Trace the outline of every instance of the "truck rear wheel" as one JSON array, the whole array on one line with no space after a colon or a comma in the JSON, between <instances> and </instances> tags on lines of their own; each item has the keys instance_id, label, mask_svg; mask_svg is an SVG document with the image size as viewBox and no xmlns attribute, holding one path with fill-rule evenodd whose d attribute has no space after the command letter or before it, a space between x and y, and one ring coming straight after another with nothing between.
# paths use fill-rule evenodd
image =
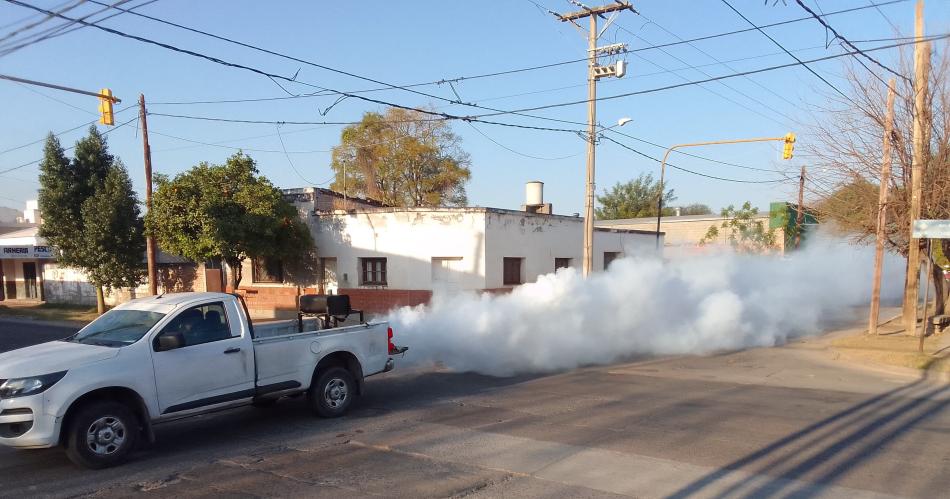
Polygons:
<instances>
[{"instance_id":1,"label":"truck rear wheel","mask_svg":"<svg viewBox=\"0 0 950 499\"><path fill-rule=\"evenodd\" d=\"M312 410L322 417L331 418L342 416L349 408L357 392L355 380L352 375L347 369L340 367L331 367L318 374L309 391L309 397Z\"/></svg>"},{"instance_id":2,"label":"truck rear wheel","mask_svg":"<svg viewBox=\"0 0 950 499\"><path fill-rule=\"evenodd\" d=\"M134 413L125 404L104 401L102 402L93 402L81 408L71 420L69 425L66 444L66 453L70 460L82 467L96 469L111 467L123 463L136 446L140 432L139 423Z\"/></svg>"}]
</instances>

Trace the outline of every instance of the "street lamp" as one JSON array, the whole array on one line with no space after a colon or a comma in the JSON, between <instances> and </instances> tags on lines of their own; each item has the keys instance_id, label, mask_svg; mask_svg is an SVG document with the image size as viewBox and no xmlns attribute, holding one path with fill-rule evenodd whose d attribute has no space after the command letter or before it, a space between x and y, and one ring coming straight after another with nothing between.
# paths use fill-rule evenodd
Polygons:
<instances>
[{"instance_id":1,"label":"street lamp","mask_svg":"<svg viewBox=\"0 0 950 499\"><path fill-rule=\"evenodd\" d=\"M657 204L656 243L656 249L659 250L660 246L660 232L661 228L662 204L664 189L664 180L666 163L669 155L673 150L678 148L741 143L760 142L781 141L785 143L785 148L783 154L783 159L791 159L795 140L795 134L789 133L782 137L771 137L729 140L711 141L673 145L667 149L662 159Z\"/></svg>"}]
</instances>

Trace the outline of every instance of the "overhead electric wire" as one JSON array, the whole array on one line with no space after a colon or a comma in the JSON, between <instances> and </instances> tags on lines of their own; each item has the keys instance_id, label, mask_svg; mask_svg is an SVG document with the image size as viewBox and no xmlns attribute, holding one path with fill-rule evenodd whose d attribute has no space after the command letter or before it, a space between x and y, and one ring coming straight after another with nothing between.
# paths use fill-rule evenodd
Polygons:
<instances>
[{"instance_id":1,"label":"overhead electric wire","mask_svg":"<svg viewBox=\"0 0 950 499\"><path fill-rule=\"evenodd\" d=\"M41 32L32 34L23 38L9 42L6 46L0 47L0 57L6 56L23 48L51 39L71 33L75 31L87 27L85 26L75 26L76 22L66 22ZM120 11L93 21L96 22L102 22L125 13L125 11ZM143 7L156 2L158 0L148 0L143 3L130 7L129 11ZM107 7L88 15L82 17L83 20L108 10L110 9ZM132 0L121 0L112 5L115 6L120 5Z\"/></svg>"},{"instance_id":2,"label":"overhead electric wire","mask_svg":"<svg viewBox=\"0 0 950 499\"><path fill-rule=\"evenodd\" d=\"M785 173L777 170L752 167L714 159L698 155L677 149L677 150L672 151L678 154L728 166L755 171L759 171L769 173L774 173L783 174ZM668 147L650 141L627 134L615 129L614 130L610 130L610 132L665 150Z\"/></svg>"},{"instance_id":3,"label":"overhead electric wire","mask_svg":"<svg viewBox=\"0 0 950 499\"><path fill-rule=\"evenodd\" d=\"M412 87L490 77L557 66L586 61L586 58L537 66L471 76L467 76L409 85L395 85L378 80L273 51L228 38L217 35L152 16L116 7L116 9L133 15L176 27L255 50L334 72L384 85L391 89L405 90L432 98L449 102L454 101L432 94L411 90ZM666 44L640 48L634 51L648 50L706 39L729 35L752 30L739 30L731 32L724 33ZM826 16L850 12L904 2L909 0L892 0L888 2L830 12ZM771 24L765 27L775 26L807 20L810 16ZM454 102L458 104L496 111L500 110L487 108L470 103L460 102ZM334 93L338 93L350 96L367 91L349 92L342 93L332 90L327 90ZM534 116L526 116L532 118L553 121L565 121L551 118ZM89 0L94 3L105 6L106 4L97 0ZM579 124L574 121L570 124ZM377 91L372 89L368 91Z\"/></svg>"},{"instance_id":4,"label":"overhead electric wire","mask_svg":"<svg viewBox=\"0 0 950 499\"><path fill-rule=\"evenodd\" d=\"M596 97L595 101L602 101L652 93L725 79L805 65L812 63L830 60L853 55L851 51L839 54L835 54L798 62L789 63L751 70L728 74L706 79L693 81L612 95ZM864 52L870 52L930 41L950 38L950 34L944 34L922 38L923 39L865 49ZM586 104L588 99L579 100L517 109L508 112L521 112L541 110L582 104ZM497 116L504 113L486 113L483 114L465 117L465 119L480 119L486 117Z\"/></svg>"},{"instance_id":5,"label":"overhead electric wire","mask_svg":"<svg viewBox=\"0 0 950 499\"><path fill-rule=\"evenodd\" d=\"M766 33L762 27L758 26L750 20L726 0L720 0L740 17L753 27L760 33L781 49L798 63L807 69L811 73L847 100L856 104L851 98L810 67L804 62L788 50L781 44L772 37Z\"/></svg>"},{"instance_id":6,"label":"overhead electric wire","mask_svg":"<svg viewBox=\"0 0 950 499\"><path fill-rule=\"evenodd\" d=\"M35 160L2 170L0 170L0 175L2 175L40 162L44 159L40 159ZM114 131L133 122L134 121L138 120L138 116L137 116L127 121L122 123L102 132L101 135L105 136ZM75 145L64 148L63 147L63 151L67 151L75 148Z\"/></svg>"},{"instance_id":7,"label":"overhead electric wire","mask_svg":"<svg viewBox=\"0 0 950 499\"><path fill-rule=\"evenodd\" d=\"M701 88L715 95L766 119L779 124L785 124L774 117L755 109L729 97L713 90L704 85L700 85ZM794 122L795 120L761 101L745 93L722 81L717 81L718 84L752 101L769 110L782 116L790 122ZM683 64L690 66L690 68L702 74L707 77L713 76L700 69L690 65L684 60L664 49L659 49L665 54ZM641 36L629 30L618 23L617 25L619 29L645 42L651 43ZM667 68L638 54L634 54L649 63L666 71ZM689 81L687 77L677 73L673 73L678 77L684 80Z\"/></svg>"},{"instance_id":8,"label":"overhead electric wire","mask_svg":"<svg viewBox=\"0 0 950 499\"><path fill-rule=\"evenodd\" d=\"M234 146L205 142L165 133L150 129L148 133L160 136L191 143L198 145L253 152L290 154L307 154L326 153L331 151L329 150L292 151L281 150L262 149ZM279 134L273 134L270 136L276 136ZM157 150L154 152L159 152L162 150Z\"/></svg>"},{"instance_id":9,"label":"overhead electric wire","mask_svg":"<svg viewBox=\"0 0 950 499\"><path fill-rule=\"evenodd\" d=\"M835 38L840 40L846 45L857 52L861 56L888 72L904 80L909 81L906 76L895 71L869 55L865 53L846 38L839 33L834 28L800 0L795 0L798 5L808 13L826 29L831 31ZM853 56L857 59L857 55Z\"/></svg>"},{"instance_id":10,"label":"overhead electric wire","mask_svg":"<svg viewBox=\"0 0 950 499\"><path fill-rule=\"evenodd\" d=\"M46 15L40 20L19 28L1 37L0 38L0 43L19 34L22 32L27 31L35 27L47 22L53 18L58 16L62 13L74 9L88 0L77 0L74 4L66 7L58 11L45 11Z\"/></svg>"},{"instance_id":11,"label":"overhead electric wire","mask_svg":"<svg viewBox=\"0 0 950 499\"><path fill-rule=\"evenodd\" d=\"M97 118L66 130L61 131L53 134L53 136L58 137L65 134L88 126L98 122L100 120ZM46 135L43 138L27 143L0 151L0 155L4 154L46 141ZM114 112L115 115L137 106L138 105L130 105Z\"/></svg>"},{"instance_id":12,"label":"overhead electric wire","mask_svg":"<svg viewBox=\"0 0 950 499\"><path fill-rule=\"evenodd\" d=\"M277 135L285 156L288 162L292 169L297 175L300 179L304 180L305 183L313 185L314 182L304 177L302 173L298 170L287 151L280 132L280 125L276 125L275 128Z\"/></svg>"},{"instance_id":13,"label":"overhead electric wire","mask_svg":"<svg viewBox=\"0 0 950 499\"><path fill-rule=\"evenodd\" d=\"M666 161L666 166L688 173L699 176L716 180L730 182L752 184L763 184L778 183L787 181L788 177L782 179L772 180L749 180L735 179L710 175L690 170ZM604 136L603 138L632 152L643 157L651 160L657 163L663 163L660 159L656 158L627 145L608 137Z\"/></svg>"}]
</instances>

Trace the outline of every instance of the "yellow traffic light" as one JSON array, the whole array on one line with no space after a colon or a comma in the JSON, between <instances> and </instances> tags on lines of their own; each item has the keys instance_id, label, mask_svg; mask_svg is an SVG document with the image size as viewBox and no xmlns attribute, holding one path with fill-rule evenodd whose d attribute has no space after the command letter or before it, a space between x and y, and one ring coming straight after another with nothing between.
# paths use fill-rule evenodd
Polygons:
<instances>
[{"instance_id":1,"label":"yellow traffic light","mask_svg":"<svg viewBox=\"0 0 950 499\"><path fill-rule=\"evenodd\" d=\"M99 123L106 125L114 125L113 102L111 89L104 88L100 91L99 106L100 118Z\"/></svg>"},{"instance_id":2,"label":"yellow traffic light","mask_svg":"<svg viewBox=\"0 0 950 499\"><path fill-rule=\"evenodd\" d=\"M787 133L784 139L783 158L785 160L792 159L793 155L794 144L796 140L796 137L794 133Z\"/></svg>"}]
</instances>

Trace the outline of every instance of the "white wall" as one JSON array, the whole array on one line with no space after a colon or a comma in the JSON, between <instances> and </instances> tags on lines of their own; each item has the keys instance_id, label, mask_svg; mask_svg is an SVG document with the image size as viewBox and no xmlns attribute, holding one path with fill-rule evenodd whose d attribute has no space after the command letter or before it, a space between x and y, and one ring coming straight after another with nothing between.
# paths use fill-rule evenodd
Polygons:
<instances>
[{"instance_id":1,"label":"white wall","mask_svg":"<svg viewBox=\"0 0 950 499\"><path fill-rule=\"evenodd\" d=\"M486 288L492 289L507 287L503 283L503 258L508 257L523 257L523 271L525 282L534 282L540 275L555 272L555 258L572 258L571 266L581 270L583 254L583 219L576 217L537 215L513 212L489 211L486 215L486 261L487 265ZM655 234L595 231L593 267L594 271L603 271L603 252L619 252L622 256L641 256L652 255L655 251Z\"/></svg>"},{"instance_id":2,"label":"white wall","mask_svg":"<svg viewBox=\"0 0 950 499\"><path fill-rule=\"evenodd\" d=\"M573 266L580 268L582 255L583 220L574 217L539 215L479 208L379 210L317 216L312 229L319 257L337 258L337 276L340 288L368 287L359 285L359 259L369 257L387 257L387 289L433 290L433 258L437 259L435 272L443 277L450 273L450 288L462 290L503 289L503 257L524 257L523 268L525 282L533 282L539 275L554 272L554 258L571 258ZM655 251L655 236L650 234L596 231L594 269L603 270L603 251L618 252L623 256L649 255ZM449 262L440 260L462 258Z\"/></svg>"},{"instance_id":3,"label":"white wall","mask_svg":"<svg viewBox=\"0 0 950 499\"><path fill-rule=\"evenodd\" d=\"M387 289L432 290L432 258L462 258L451 266L459 289L474 290L485 288L484 272L485 214L481 209L432 209L363 211L315 217L312 229L319 257L336 257L339 288L359 287L359 257L387 257Z\"/></svg>"}]
</instances>

